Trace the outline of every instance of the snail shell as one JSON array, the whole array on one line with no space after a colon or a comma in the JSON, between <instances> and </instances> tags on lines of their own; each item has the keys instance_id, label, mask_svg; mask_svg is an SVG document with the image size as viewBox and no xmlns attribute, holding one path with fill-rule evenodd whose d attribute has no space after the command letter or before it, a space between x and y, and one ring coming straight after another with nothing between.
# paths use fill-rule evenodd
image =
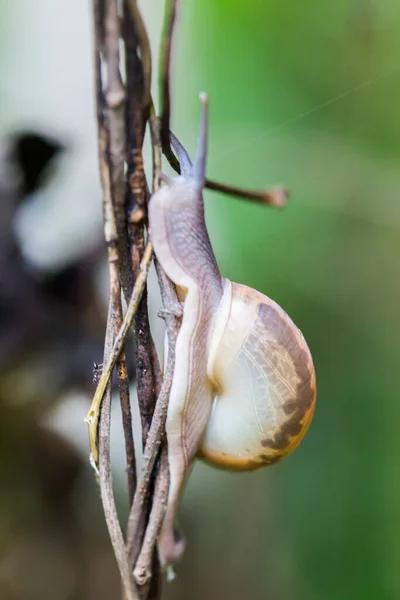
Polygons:
<instances>
[{"instance_id":1,"label":"snail shell","mask_svg":"<svg viewBox=\"0 0 400 600\"><path fill-rule=\"evenodd\" d=\"M225 289L216 321L217 326L210 344L210 353L207 372L214 385L215 393L212 412L200 450L200 456L213 465L232 470L250 470L270 465L291 453L298 445L304 436L312 418L316 397L315 373L310 352L302 334L285 312L273 301L254 289L225 280Z\"/></svg>"}]
</instances>

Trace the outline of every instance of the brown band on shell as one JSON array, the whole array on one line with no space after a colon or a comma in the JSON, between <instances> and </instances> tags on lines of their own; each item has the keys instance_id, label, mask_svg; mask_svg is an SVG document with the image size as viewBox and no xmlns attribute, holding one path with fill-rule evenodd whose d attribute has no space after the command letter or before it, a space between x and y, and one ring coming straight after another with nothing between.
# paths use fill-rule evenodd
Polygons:
<instances>
[{"instance_id":1,"label":"brown band on shell","mask_svg":"<svg viewBox=\"0 0 400 600\"><path fill-rule=\"evenodd\" d=\"M268 329L276 339L283 340L290 355L299 380L295 396L284 403L283 409L288 418L277 433L272 437L264 439L261 443L263 447L268 448L276 452L276 456L262 455L264 463L273 459L273 463L284 456L300 442L303 436L298 437L302 430L304 434L313 412L316 395L315 375L311 355L302 335L286 314L272 303L260 303L257 308L260 330L264 324L268 322Z\"/></svg>"},{"instance_id":2,"label":"brown band on shell","mask_svg":"<svg viewBox=\"0 0 400 600\"><path fill-rule=\"evenodd\" d=\"M272 371L279 368L279 361L283 358L282 350L287 354L287 361L293 373L293 378L279 407L283 418L280 427L275 429L274 433L259 440L260 446L253 455L228 454L221 451L213 451L209 448L201 447L198 457L215 467L233 471L249 471L269 466L283 459L297 447L305 435L313 415L316 397L316 387L314 367L311 355L305 340L300 331L285 312L273 300L246 286L233 283L233 292L236 299L249 306L249 310L255 309L255 321L245 343L250 355L256 347L267 354L267 362L271 365Z\"/></svg>"}]
</instances>

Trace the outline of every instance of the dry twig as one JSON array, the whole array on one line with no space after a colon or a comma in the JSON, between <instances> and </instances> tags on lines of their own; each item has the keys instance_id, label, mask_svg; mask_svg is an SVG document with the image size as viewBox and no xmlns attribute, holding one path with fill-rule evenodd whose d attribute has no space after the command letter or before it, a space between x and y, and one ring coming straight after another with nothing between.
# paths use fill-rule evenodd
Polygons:
<instances>
[{"instance_id":1,"label":"dry twig","mask_svg":"<svg viewBox=\"0 0 400 600\"><path fill-rule=\"evenodd\" d=\"M144 531L145 525L146 509L145 504L148 493L153 468L161 445L162 437L164 433L170 391L172 383L175 361L175 347L178 330L176 312L176 307L180 307L179 302L170 301L175 291L172 285L159 268L158 270L159 276L163 281L164 290L163 295L167 326L168 344L168 352L167 363L160 395L157 402L143 456L142 468L139 477L133 504L128 520L127 543L130 563L135 564L140 551L141 545L140 541Z\"/></svg>"},{"instance_id":2,"label":"dry twig","mask_svg":"<svg viewBox=\"0 0 400 600\"><path fill-rule=\"evenodd\" d=\"M161 44L159 85L160 89L161 136L162 150L172 168L178 173L180 173L180 166L177 158L172 150L170 142L170 122L171 118L170 97L170 73L172 42L173 33L176 15L177 0L166 0ZM284 206L288 198L288 191L284 188L278 187L263 191L255 191L224 184L207 178L205 182L205 187L221 193L267 205L278 207Z\"/></svg>"},{"instance_id":3,"label":"dry twig","mask_svg":"<svg viewBox=\"0 0 400 600\"><path fill-rule=\"evenodd\" d=\"M116 162L110 158L110 146L112 146L107 129L100 64L101 58L101 49L105 38L106 53L108 60L108 68L118 68L115 56L115 46L112 48L114 22L116 18L116 4L109 2L106 10L103 2L97 1L94 6L95 20L95 62L100 174L103 192L103 208L105 237L108 249L110 280L110 297L104 355L104 362L108 361L116 331L119 326L122 315L120 295L118 237L116 218L113 203L113 177L116 185L121 178ZM100 462L99 477L100 489L106 521L114 551L121 575L127 600L138 600L138 595L130 570L121 529L116 508L112 485L112 478L110 464L110 429L111 407L111 384L107 384L103 391L104 398L99 428L99 446ZM107 99L112 105L117 98L118 77L114 74L109 80ZM101 27L104 19L105 28Z\"/></svg>"},{"instance_id":4,"label":"dry twig","mask_svg":"<svg viewBox=\"0 0 400 600\"><path fill-rule=\"evenodd\" d=\"M126 123L128 145L127 162L127 177L128 181L126 205L129 216L128 225L132 270L133 275L136 280L145 245L145 230L144 225L147 214L147 194L142 151L144 132L149 110L151 74L151 60L150 47L145 28L135 0L125 0L124 34L126 53L127 116ZM137 394L141 418L143 447L150 425L156 400L154 380L159 375L154 373L158 366L158 360L154 365L152 361L154 344L151 334L147 306L147 287L146 285L133 323L136 363L136 374Z\"/></svg>"},{"instance_id":5,"label":"dry twig","mask_svg":"<svg viewBox=\"0 0 400 600\"><path fill-rule=\"evenodd\" d=\"M170 71L173 29L175 24L177 0L166 0L165 5L159 64L159 76L161 127L160 131L162 150L173 168L178 172L180 172L179 162L172 150L170 142Z\"/></svg>"},{"instance_id":6,"label":"dry twig","mask_svg":"<svg viewBox=\"0 0 400 600\"><path fill-rule=\"evenodd\" d=\"M118 518L112 485L112 478L110 464L110 430L111 408L111 385L109 382L104 392L99 430L99 479L100 489L106 521L114 551L122 578L127 600L137 600L138 596L132 579L128 561L123 537ZM118 258L116 245L109 244L110 292L110 298L104 356L106 362L112 349L112 343L114 338L116 325L115 318L120 302L120 296L118 272ZM108 212L107 205L111 203L109 169L104 159L105 151L105 138L104 133L100 136L102 143L100 160L103 186L105 213ZM116 230L115 221L112 217L108 222L110 235L114 235Z\"/></svg>"},{"instance_id":7,"label":"dry twig","mask_svg":"<svg viewBox=\"0 0 400 600\"><path fill-rule=\"evenodd\" d=\"M127 165L127 176L128 180L127 195L128 226L131 255L132 272L136 279L144 248L145 230L144 226L147 215L147 186L145 178L142 151L142 147L145 127L149 114L151 77L151 54L149 41L136 0L125 0L124 27L126 66L126 80L128 98L127 109L127 138L128 142ZM150 329L147 306L147 287L145 286L138 309L133 321L133 327L135 346L137 394L142 426L142 442L144 448L155 408L155 402L160 390L161 373L158 359ZM157 555L153 552L152 556L153 578L151 585L140 591L143 597L158 598L158 578L159 568ZM145 519L149 516L151 500L150 495L146 509ZM137 533L137 542L142 544L143 530ZM132 570L135 563L131 562Z\"/></svg>"},{"instance_id":8,"label":"dry twig","mask_svg":"<svg viewBox=\"0 0 400 600\"><path fill-rule=\"evenodd\" d=\"M96 465L98 461L97 440L97 429L99 418L99 411L104 394L116 362L122 350L134 316L137 310L149 269L152 256L152 245L149 241L146 246L138 278L136 280L132 295L120 329L113 346L108 361L106 361L89 411L85 420L88 425L92 460Z\"/></svg>"},{"instance_id":9,"label":"dry twig","mask_svg":"<svg viewBox=\"0 0 400 600\"><path fill-rule=\"evenodd\" d=\"M104 51L107 74L107 88L104 96L107 109L107 123L109 139L108 155L111 178L111 197L112 205L109 210L114 212L115 219L116 235L115 252L119 253L114 267L113 278L109 280L114 282L113 309L111 316L114 320L115 338L122 324L121 288L120 281L130 282L130 271L127 267L127 243L125 205L124 199L125 185L124 169L126 148L125 127L125 89L121 78L119 44L120 33L119 29L120 23L118 11L118 4L116 0L106 2ZM122 349L116 364L127 460L128 488L130 498L133 498L136 482L136 466L130 405L129 383L125 353ZM107 222L105 218L105 227Z\"/></svg>"},{"instance_id":10,"label":"dry twig","mask_svg":"<svg viewBox=\"0 0 400 600\"><path fill-rule=\"evenodd\" d=\"M151 566L153 561L153 555L159 531L166 511L169 487L169 471L167 449L165 444L161 454L159 471L157 475L154 493L154 500L148 524L140 553L135 565L134 576L138 586L145 586L151 578L152 574Z\"/></svg>"},{"instance_id":11,"label":"dry twig","mask_svg":"<svg viewBox=\"0 0 400 600\"><path fill-rule=\"evenodd\" d=\"M289 194L288 190L286 188L277 186L264 191L256 191L220 183L206 178L206 182L205 184L207 188L221 193L269 206L278 207L282 207L286 205Z\"/></svg>"},{"instance_id":12,"label":"dry twig","mask_svg":"<svg viewBox=\"0 0 400 600\"><path fill-rule=\"evenodd\" d=\"M127 468L128 491L129 505L132 504L136 486L136 462L132 422L130 399L129 378L126 361L125 354L123 351L121 357L117 360L116 365L118 377L118 383L121 407L122 415L122 421L124 434ZM122 320L118 320L119 322L118 331L122 324Z\"/></svg>"},{"instance_id":13,"label":"dry twig","mask_svg":"<svg viewBox=\"0 0 400 600\"><path fill-rule=\"evenodd\" d=\"M131 575L135 561L131 555L128 563L114 500L109 456L110 450L110 411L111 403L110 380L114 365L118 362L119 384L124 412L124 431L130 431L131 425L126 365L121 356L127 333L136 314L142 297L152 253L150 242L145 249L124 320L121 325L121 290L119 277L121 233L125 217L119 209L122 205L121 196L121 153L124 139L121 126L121 107L124 97L118 70L118 45L114 42L118 32L116 25L116 3L111 0L107 3L107 15L102 12L102 3L96 4L96 50L96 59L98 83L98 106L100 158L104 203L105 235L109 251L111 293L103 372L100 378L87 419L93 460L96 465L99 459L100 486L108 527L123 581L126 596L129 600L138 597ZM159 407L153 422L154 426L146 447L142 472L135 497L148 498L148 485L165 426L166 410L174 364L167 369L167 375L160 396ZM168 488L168 471L165 451L155 491L160 494L160 503L154 505L145 542L144 560L150 562L146 567L151 573L151 564L157 532L160 527ZM107 110L105 110L100 73L101 15L104 19L105 47L108 87L105 95ZM130 148L136 147L135 158L140 154L143 137L139 119L126 120L133 125L127 131ZM134 198L138 189L145 188L144 173L137 161L131 163L131 176L139 174L141 178L137 187L130 186ZM140 524L143 532L146 525L148 510L142 500ZM164 294L175 295L172 284L161 277ZM132 464L133 440L126 439L128 463ZM136 528L135 541L140 549L143 534ZM149 345L148 352L151 361L155 364L154 346ZM174 342L171 336L171 362L174 358ZM108 137L105 121L114 134ZM140 240L136 237L133 247L137 251ZM98 456L97 445L97 436L98 426L100 435ZM132 496L134 485L130 480L130 495ZM158 374L155 383L159 388L160 378ZM137 97L136 105L143 106ZM159 159L155 171L161 167ZM130 546L128 526L128 551ZM137 73L137 63L133 71Z\"/></svg>"},{"instance_id":14,"label":"dry twig","mask_svg":"<svg viewBox=\"0 0 400 600\"><path fill-rule=\"evenodd\" d=\"M156 261L156 266L163 303L168 341L168 353L163 383L159 397L157 401L143 456L142 467L132 508L129 517L127 535L127 545L130 564L136 564L141 548L141 543L145 529L146 513L146 505L153 468L159 452L165 427L169 397L175 365L175 351L176 341L179 329L179 316L181 312L181 307L177 299L175 288ZM161 170L161 153L158 126L158 121L153 115L151 122L153 157L153 187L154 191L158 190ZM153 502L159 504L154 510L151 525L153 531L159 529L163 515L163 499L156 495ZM148 560L151 555L151 549L147 543L146 556ZM155 538L150 531L147 539L155 543ZM162 472L166 469L165 461L162 465ZM146 565L146 571L150 567ZM165 474L161 476L165 479Z\"/></svg>"}]
</instances>

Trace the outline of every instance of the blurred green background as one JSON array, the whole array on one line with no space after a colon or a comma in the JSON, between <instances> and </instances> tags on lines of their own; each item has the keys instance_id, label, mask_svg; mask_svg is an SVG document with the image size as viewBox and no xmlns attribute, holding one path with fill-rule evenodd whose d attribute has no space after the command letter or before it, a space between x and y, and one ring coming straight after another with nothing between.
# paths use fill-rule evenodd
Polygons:
<instances>
[{"instance_id":1,"label":"blurred green background","mask_svg":"<svg viewBox=\"0 0 400 600\"><path fill-rule=\"evenodd\" d=\"M400 560L399 407L397 387L400 359L399 345L400 165L400 5L393 0L312 0L284 3L273 0L193 0L181 4L175 39L173 71L173 130L193 154L199 116L198 91L210 93L209 177L254 189L281 182L291 190L291 198L285 210L275 210L206 192L207 223L223 275L256 288L280 303L302 330L312 351L317 374L318 398L315 416L308 434L295 454L271 469L243 475L224 473L198 463L187 488L180 515L189 546L175 582L164 590L166 599L299 600L395 600L400 597ZM84 199L97 218L81 223L82 233L91 226L101 244L100 206L96 178L96 154L90 68L90 24L87 6L42 0L27 22L28 2L2 13L3 51L0 56L3 135L26 122L72 141L70 153L82 151L92 167L80 175L72 198L61 186L53 189L64 217L57 235L66 235L65 249L74 225L73 207ZM11 498L0 515L0 527L9 534L0 539L0 600L119 598L118 577L110 550L91 473L85 467L70 488L79 542L57 542L71 554L56 556L41 533L22 563L9 563L15 544L28 548L19 512L35 494L25 486L25 460L3 443L3 487ZM47 410L24 409L67 435L79 460L86 460L86 433L81 423L92 390L77 383L78 392L62 387L66 409L51 421ZM141 3L156 52L163 7L161 0ZM26 241L28 226L18 233L37 268L47 273L57 269L37 249L38 240ZM37 527L39 513L46 520L46 509L35 507L26 518L30 527ZM49 80L45 71L50 60L65 79ZM63 576L50 590L45 578L57 567ZM125 482L123 472L115 475L122 506ZM22 471L18 486L13 486L14 461ZM40 199L36 215L50 210ZM103 331L94 318L92 337ZM38 565L27 577L33 554ZM87 369L98 358L88 353ZM115 467L124 471L122 453ZM50 40L37 34L51 30ZM83 400L71 405L71 394ZM76 32L74 49L67 44ZM28 73L30 52L34 68ZM76 546L84 553L78 560Z\"/></svg>"}]
</instances>

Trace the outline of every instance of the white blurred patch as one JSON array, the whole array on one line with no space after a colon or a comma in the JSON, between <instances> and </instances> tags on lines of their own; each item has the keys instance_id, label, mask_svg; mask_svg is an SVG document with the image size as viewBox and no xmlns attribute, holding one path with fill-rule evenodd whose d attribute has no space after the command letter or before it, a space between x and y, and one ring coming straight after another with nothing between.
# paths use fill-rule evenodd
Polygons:
<instances>
[{"instance_id":1,"label":"white blurred patch","mask_svg":"<svg viewBox=\"0 0 400 600\"><path fill-rule=\"evenodd\" d=\"M48 412L42 422L51 429L66 437L89 462L89 447L87 425L83 422L90 406L91 398L79 391L74 390L65 395L60 403ZM125 477L126 458L123 433L121 412L118 395L113 395L111 429L111 460L117 477ZM131 385L131 405L135 444L136 460L141 462L142 453L141 440L141 428L136 396L136 388Z\"/></svg>"}]
</instances>

